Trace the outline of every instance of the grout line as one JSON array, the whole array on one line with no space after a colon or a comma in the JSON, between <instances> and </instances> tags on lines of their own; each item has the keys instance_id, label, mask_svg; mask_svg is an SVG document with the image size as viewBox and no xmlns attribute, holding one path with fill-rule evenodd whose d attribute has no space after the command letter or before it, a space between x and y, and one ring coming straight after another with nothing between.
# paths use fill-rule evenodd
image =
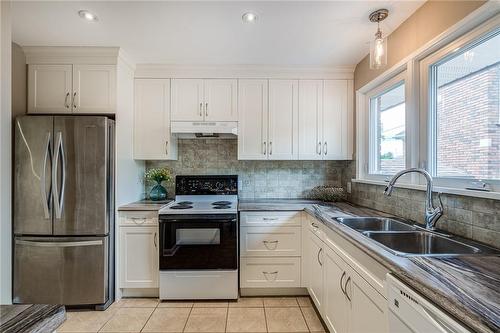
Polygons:
<instances>
[{"instance_id":1,"label":"grout line","mask_svg":"<svg viewBox=\"0 0 500 333\"><path fill-rule=\"evenodd\" d=\"M267 319L266 307L264 306L263 305L264 315L265 322L266 328L266 332L269 332L268 324Z\"/></svg>"},{"instance_id":2,"label":"grout line","mask_svg":"<svg viewBox=\"0 0 500 333\"><path fill-rule=\"evenodd\" d=\"M229 316L229 305L228 303L228 308L226 308L226 316L225 325L224 332L227 332L228 314Z\"/></svg>"},{"instance_id":3,"label":"grout line","mask_svg":"<svg viewBox=\"0 0 500 333\"><path fill-rule=\"evenodd\" d=\"M194 307L194 301L192 305L189 309L189 312L184 325L182 332L185 332L187 324L191 315L191 313Z\"/></svg>"},{"instance_id":4,"label":"grout line","mask_svg":"<svg viewBox=\"0 0 500 333\"><path fill-rule=\"evenodd\" d=\"M299 306L300 311L302 315L304 321L309 332L311 332L311 328L309 326L309 324L308 324L304 314L302 310L302 307Z\"/></svg>"},{"instance_id":5,"label":"grout line","mask_svg":"<svg viewBox=\"0 0 500 333\"><path fill-rule=\"evenodd\" d=\"M156 311L156 308L153 309L153 310L146 321L145 322L140 331L141 333L145 327L155 311Z\"/></svg>"}]
</instances>

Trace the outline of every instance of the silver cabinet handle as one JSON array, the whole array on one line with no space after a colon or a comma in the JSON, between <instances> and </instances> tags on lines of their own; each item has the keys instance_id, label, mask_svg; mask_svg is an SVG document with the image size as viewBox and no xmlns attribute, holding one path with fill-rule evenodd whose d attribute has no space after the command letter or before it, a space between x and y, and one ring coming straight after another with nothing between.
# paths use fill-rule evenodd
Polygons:
<instances>
[{"instance_id":1,"label":"silver cabinet handle","mask_svg":"<svg viewBox=\"0 0 500 333\"><path fill-rule=\"evenodd\" d=\"M209 117L208 116L208 103L209 102L205 103L205 116Z\"/></svg>"},{"instance_id":2,"label":"silver cabinet handle","mask_svg":"<svg viewBox=\"0 0 500 333\"><path fill-rule=\"evenodd\" d=\"M73 107L76 111L77 108L76 101L77 92L75 91L73 95L73 99L72 101Z\"/></svg>"},{"instance_id":3,"label":"silver cabinet handle","mask_svg":"<svg viewBox=\"0 0 500 333\"><path fill-rule=\"evenodd\" d=\"M265 271L261 272L263 273L267 281L275 281L277 277L278 271L269 272ZM273 276L272 280L269 279L270 274L271 275Z\"/></svg>"},{"instance_id":4,"label":"silver cabinet handle","mask_svg":"<svg viewBox=\"0 0 500 333\"><path fill-rule=\"evenodd\" d=\"M168 139L165 143L165 154L168 155L168 141L169 143Z\"/></svg>"},{"instance_id":5,"label":"silver cabinet handle","mask_svg":"<svg viewBox=\"0 0 500 333\"><path fill-rule=\"evenodd\" d=\"M321 142L318 142L317 150L317 154L320 155L321 155L321 146L322 148Z\"/></svg>"},{"instance_id":6,"label":"silver cabinet handle","mask_svg":"<svg viewBox=\"0 0 500 333\"><path fill-rule=\"evenodd\" d=\"M51 135L48 131L47 136L43 161L42 171L40 179L41 191L43 208L44 210L44 215L45 219L49 219L50 217L50 213L49 202L47 197L46 180L46 175L47 161L49 157L50 145L51 139L50 141Z\"/></svg>"},{"instance_id":7,"label":"silver cabinet handle","mask_svg":"<svg viewBox=\"0 0 500 333\"><path fill-rule=\"evenodd\" d=\"M154 245L156 249L157 247L157 232L155 232L154 235Z\"/></svg>"},{"instance_id":8,"label":"silver cabinet handle","mask_svg":"<svg viewBox=\"0 0 500 333\"><path fill-rule=\"evenodd\" d=\"M312 222L311 225L313 228L318 229L319 227L316 223Z\"/></svg>"},{"instance_id":9,"label":"silver cabinet handle","mask_svg":"<svg viewBox=\"0 0 500 333\"><path fill-rule=\"evenodd\" d=\"M137 225L141 225L145 223L146 222L146 218L133 217L129 217L127 218L131 220ZM141 221L140 223L136 221Z\"/></svg>"},{"instance_id":10,"label":"silver cabinet handle","mask_svg":"<svg viewBox=\"0 0 500 333\"><path fill-rule=\"evenodd\" d=\"M348 300L351 302L351 299L349 295L348 296L347 287L348 283L351 281L351 277L349 276L346 281L345 285L344 286L345 294Z\"/></svg>"},{"instance_id":11,"label":"silver cabinet handle","mask_svg":"<svg viewBox=\"0 0 500 333\"><path fill-rule=\"evenodd\" d=\"M324 149L323 147L324 153L324 155L327 155L327 143L325 140L324 145Z\"/></svg>"},{"instance_id":12,"label":"silver cabinet handle","mask_svg":"<svg viewBox=\"0 0 500 333\"><path fill-rule=\"evenodd\" d=\"M199 114L201 118L203 115L202 111L203 107L203 103L200 102L199 109Z\"/></svg>"},{"instance_id":13,"label":"silver cabinet handle","mask_svg":"<svg viewBox=\"0 0 500 333\"><path fill-rule=\"evenodd\" d=\"M278 240L268 241L264 240L263 243L268 250L276 250L277 246L279 241Z\"/></svg>"},{"instance_id":14,"label":"silver cabinet handle","mask_svg":"<svg viewBox=\"0 0 500 333\"><path fill-rule=\"evenodd\" d=\"M266 155L267 150L266 147L266 141L264 141L263 144L263 155Z\"/></svg>"},{"instance_id":15,"label":"silver cabinet handle","mask_svg":"<svg viewBox=\"0 0 500 333\"><path fill-rule=\"evenodd\" d=\"M67 92L66 97L65 95L64 105L68 110L70 107L70 105L68 103L68 99L70 95L70 92Z\"/></svg>"},{"instance_id":16,"label":"silver cabinet handle","mask_svg":"<svg viewBox=\"0 0 500 333\"><path fill-rule=\"evenodd\" d=\"M73 247L90 246L103 245L103 241L101 240L85 241L63 242L65 241L57 242L42 242L22 240L16 240L15 243L19 245L23 245L37 247Z\"/></svg>"},{"instance_id":17,"label":"silver cabinet handle","mask_svg":"<svg viewBox=\"0 0 500 333\"><path fill-rule=\"evenodd\" d=\"M58 132L54 151L52 175L52 192L54 196L54 200L55 212L56 218L61 219L62 214L64 199L65 185L66 177L64 149L62 137L62 133ZM60 193L58 190L59 185L57 179L58 172L59 166L59 158L61 158L61 167L62 181Z\"/></svg>"},{"instance_id":18,"label":"silver cabinet handle","mask_svg":"<svg viewBox=\"0 0 500 333\"><path fill-rule=\"evenodd\" d=\"M318 252L317 256L318 264L319 262L320 266L323 266L323 264L320 260L320 254L321 254L323 250L321 247Z\"/></svg>"},{"instance_id":19,"label":"silver cabinet handle","mask_svg":"<svg viewBox=\"0 0 500 333\"><path fill-rule=\"evenodd\" d=\"M270 141L269 144L269 154L272 155L272 141Z\"/></svg>"},{"instance_id":20,"label":"silver cabinet handle","mask_svg":"<svg viewBox=\"0 0 500 333\"><path fill-rule=\"evenodd\" d=\"M274 221L279 219L277 217L275 218L264 217L263 220L266 221Z\"/></svg>"},{"instance_id":21,"label":"silver cabinet handle","mask_svg":"<svg viewBox=\"0 0 500 333\"><path fill-rule=\"evenodd\" d=\"M346 294L346 293L343 287L343 280L346 274L346 272L344 271L341 277L340 281L340 285L341 291L342 291L345 296Z\"/></svg>"}]
</instances>

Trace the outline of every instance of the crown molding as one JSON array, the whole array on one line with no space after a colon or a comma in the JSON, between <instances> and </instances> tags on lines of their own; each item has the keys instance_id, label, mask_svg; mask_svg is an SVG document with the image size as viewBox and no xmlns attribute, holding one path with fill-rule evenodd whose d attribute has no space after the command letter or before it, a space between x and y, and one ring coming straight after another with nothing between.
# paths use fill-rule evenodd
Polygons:
<instances>
[{"instance_id":1,"label":"crown molding","mask_svg":"<svg viewBox=\"0 0 500 333\"><path fill-rule=\"evenodd\" d=\"M183 65L159 64L136 64L135 78L253 78L298 79L353 79L355 66L321 67L287 66L253 65L199 65L195 66Z\"/></svg>"},{"instance_id":2,"label":"crown molding","mask_svg":"<svg viewBox=\"0 0 500 333\"><path fill-rule=\"evenodd\" d=\"M24 46L23 50L25 54L27 64L103 64L116 65L120 54L120 47L98 47L76 46Z\"/></svg>"}]
</instances>

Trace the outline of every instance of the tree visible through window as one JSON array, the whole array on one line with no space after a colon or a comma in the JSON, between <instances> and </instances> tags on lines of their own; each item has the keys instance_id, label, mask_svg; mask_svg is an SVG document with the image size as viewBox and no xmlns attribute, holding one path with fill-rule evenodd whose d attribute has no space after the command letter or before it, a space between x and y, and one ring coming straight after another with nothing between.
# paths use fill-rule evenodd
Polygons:
<instances>
[{"instance_id":1,"label":"tree visible through window","mask_svg":"<svg viewBox=\"0 0 500 333\"><path fill-rule=\"evenodd\" d=\"M370 99L370 157L369 168L371 174L393 174L405 168L405 146L406 136L405 113L405 85L403 81L399 83L382 93Z\"/></svg>"},{"instance_id":2,"label":"tree visible through window","mask_svg":"<svg viewBox=\"0 0 500 333\"><path fill-rule=\"evenodd\" d=\"M500 30L458 52L453 53L430 67L431 106L434 124L433 133L433 155L431 168L435 176L485 180L500 179Z\"/></svg>"}]
</instances>

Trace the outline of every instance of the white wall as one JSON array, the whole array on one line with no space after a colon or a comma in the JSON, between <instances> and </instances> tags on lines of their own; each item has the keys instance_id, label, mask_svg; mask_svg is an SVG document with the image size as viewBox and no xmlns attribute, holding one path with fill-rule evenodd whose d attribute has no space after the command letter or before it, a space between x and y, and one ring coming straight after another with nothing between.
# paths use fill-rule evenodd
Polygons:
<instances>
[{"instance_id":1,"label":"white wall","mask_svg":"<svg viewBox=\"0 0 500 333\"><path fill-rule=\"evenodd\" d=\"M11 109L11 39L10 2L3 0L0 4L0 116L0 304L10 304L12 299L11 294L11 239L12 235L11 218L11 165L12 161L11 148L11 126L12 122Z\"/></svg>"}]
</instances>

